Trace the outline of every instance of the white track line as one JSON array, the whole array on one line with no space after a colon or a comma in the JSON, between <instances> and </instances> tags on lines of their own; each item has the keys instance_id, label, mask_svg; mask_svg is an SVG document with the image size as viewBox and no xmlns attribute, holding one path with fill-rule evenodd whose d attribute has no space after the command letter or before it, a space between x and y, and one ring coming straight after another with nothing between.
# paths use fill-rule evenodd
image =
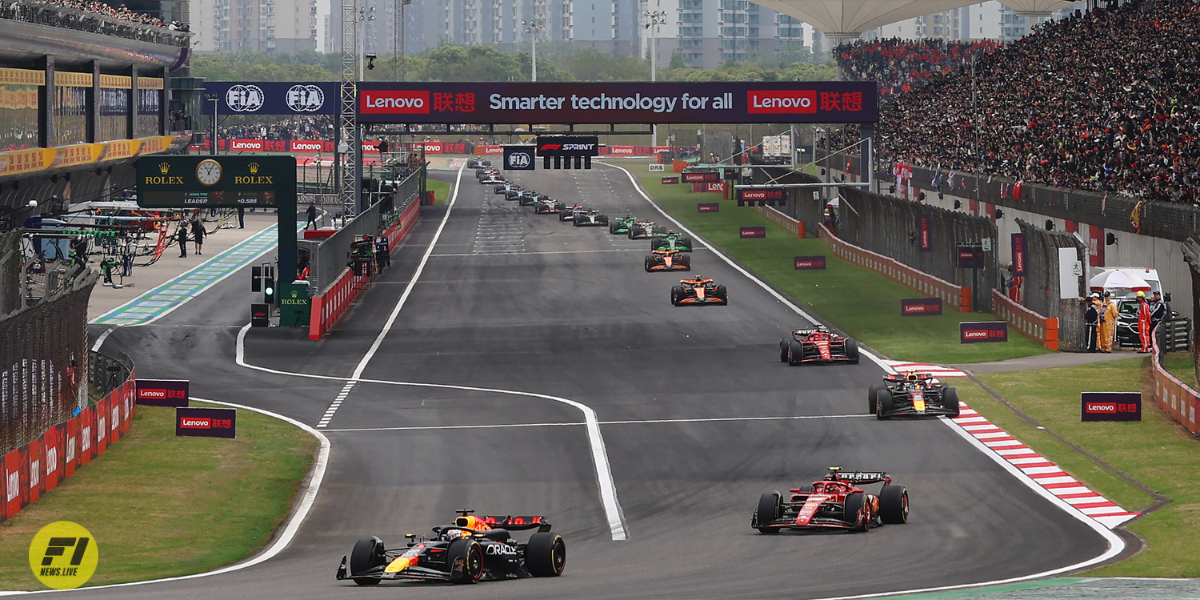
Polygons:
<instances>
[{"instance_id":1,"label":"white track line","mask_svg":"<svg viewBox=\"0 0 1200 600\"><path fill-rule=\"evenodd\" d=\"M595 410L587 405L565 398L536 393L465 386L408 382L394 382L361 378L362 372L381 344L394 322L420 276L447 221L461 185L461 178L464 164L459 170L458 177L446 213L409 284L373 344L349 378L281 371L249 364L245 360L245 337L250 327L249 322L240 329L236 340L235 355L236 363L240 366L275 374L346 382L341 393L347 393L357 383L374 383L418 387L426 387L507 394L545 399L569 405L581 411L584 415L587 433L601 498L613 541L626 540L628 536L627 524L616 494L615 485ZM345 397L340 395L320 419L326 426Z\"/></svg>"},{"instance_id":2,"label":"white track line","mask_svg":"<svg viewBox=\"0 0 1200 600\"><path fill-rule=\"evenodd\" d=\"M1091 559L1057 569L1008 579L968 584L870 594L826 598L821 600L846 600L916 593L924 593L987 586L1000 585L1048 577L1078 571L1110 559L1120 554L1125 548L1125 541L1095 520L1082 514L1038 484L989 447L948 418L940 418L946 425L1011 474L1020 482L1044 497L1071 517L1077 519L1102 536L1110 544L1107 551ZM817 322L814 318L778 293L765 283L739 266L710 244L705 243L709 246L714 254L796 312L813 323ZM620 166L604 162L600 163L623 171L641 196L665 217L698 240L702 239L689 230L665 211L646 194L632 173ZM880 358L869 352L860 351L881 367L885 372L896 373L894 369Z\"/></svg>"},{"instance_id":3,"label":"white track line","mask_svg":"<svg viewBox=\"0 0 1200 600\"><path fill-rule=\"evenodd\" d=\"M874 418L873 415L856 414L852 415L818 415L796 416L738 417L692 418L600 421L599 425L644 424L702 423L711 422L764 421L795 420L813 420L855 418ZM459 425L419 426L412 426L361 428L325 429L326 432L406 431L441 430L458 429L483 429L570 426L586 425L586 422L545 422L539 423Z\"/></svg>"},{"instance_id":4,"label":"white track line","mask_svg":"<svg viewBox=\"0 0 1200 600\"><path fill-rule=\"evenodd\" d=\"M286 521L277 532L274 542L265 550L245 561L215 570L197 574L117 584L77 588L73 590L43 590L28 592L0 591L0 596L98 590L194 579L238 571L264 562L279 554L291 543L314 503L326 471L331 448L329 440L319 431L301 422L279 414L254 407L193 397L194 400L252 411L284 421L307 432L318 440L319 444L317 455L311 468L309 476L298 492L300 499Z\"/></svg>"}]
</instances>

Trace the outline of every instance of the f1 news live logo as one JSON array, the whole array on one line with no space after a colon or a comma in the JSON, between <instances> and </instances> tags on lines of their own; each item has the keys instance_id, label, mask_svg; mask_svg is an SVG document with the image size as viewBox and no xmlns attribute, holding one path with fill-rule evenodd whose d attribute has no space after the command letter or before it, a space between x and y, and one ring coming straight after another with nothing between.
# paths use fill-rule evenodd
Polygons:
<instances>
[{"instance_id":1,"label":"f1 news live logo","mask_svg":"<svg viewBox=\"0 0 1200 600\"><path fill-rule=\"evenodd\" d=\"M747 112L751 114L815 114L818 109L817 91L813 90L749 90L748 95L748 107Z\"/></svg>"},{"instance_id":2,"label":"f1 news live logo","mask_svg":"<svg viewBox=\"0 0 1200 600\"><path fill-rule=\"evenodd\" d=\"M99 552L94 538L87 529L73 522L59 521L45 526L34 536L29 549L29 561L34 574L42 583L54 589L64 590L77 588L87 582L94 573L98 563Z\"/></svg>"},{"instance_id":3,"label":"f1 news live logo","mask_svg":"<svg viewBox=\"0 0 1200 600\"><path fill-rule=\"evenodd\" d=\"M360 113L371 114L430 114L431 110L430 91L394 90L367 90L362 92L362 104L360 108Z\"/></svg>"}]
</instances>

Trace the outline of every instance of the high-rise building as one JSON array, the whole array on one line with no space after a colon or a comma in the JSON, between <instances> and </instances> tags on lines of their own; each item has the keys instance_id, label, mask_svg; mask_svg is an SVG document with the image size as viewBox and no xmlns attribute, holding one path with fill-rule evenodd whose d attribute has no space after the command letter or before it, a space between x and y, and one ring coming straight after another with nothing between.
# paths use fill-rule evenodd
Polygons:
<instances>
[{"instance_id":1,"label":"high-rise building","mask_svg":"<svg viewBox=\"0 0 1200 600\"><path fill-rule=\"evenodd\" d=\"M317 0L194 0L192 7L193 20L190 25L197 41L196 52L226 52L259 51L287 53L317 49Z\"/></svg>"},{"instance_id":2,"label":"high-rise building","mask_svg":"<svg viewBox=\"0 0 1200 600\"><path fill-rule=\"evenodd\" d=\"M1062 18L1074 12L1074 8L1086 8L1085 3L1058 10L1048 15L1031 16L1023 15L998 1L994 0L904 20L881 27L864 35L867 39L888 38L916 39L935 38L950 40L972 40L987 39L1007 42L1019 39L1029 34L1033 26L1046 21Z\"/></svg>"}]
</instances>

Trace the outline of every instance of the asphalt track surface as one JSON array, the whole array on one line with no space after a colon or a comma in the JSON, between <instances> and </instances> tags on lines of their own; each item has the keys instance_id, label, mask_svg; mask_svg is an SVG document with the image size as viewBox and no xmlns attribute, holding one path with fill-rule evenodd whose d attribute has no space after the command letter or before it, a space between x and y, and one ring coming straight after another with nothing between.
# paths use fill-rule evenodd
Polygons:
<instances>
[{"instance_id":1,"label":"asphalt track surface","mask_svg":"<svg viewBox=\"0 0 1200 600\"><path fill-rule=\"evenodd\" d=\"M728 307L672 307L668 299L675 274L642 271L649 243L610 235L605 228L579 228L506 201L477 183L468 169L452 212L406 302L361 375L362 379L521 391L569 399L596 410L627 539L617 542L603 503L581 410L550 399L493 392L358 382L323 429L332 445L328 472L315 504L292 544L276 557L251 568L207 578L72 593L97 598L816 598L968 584L1033 574L1081 562L1105 552L1105 539L1027 488L938 420L880 422L865 415L865 390L882 375L876 364L789 367L778 361L777 341L790 328L806 324L792 310L702 247L693 252L693 270L729 287ZM346 382L272 374L235 365L236 333L248 320L249 270L220 284L152 326L119 329L110 336L104 349L132 354L140 377L189 378L195 396L261 407L316 426ZM475 586L405 583L363 588L333 579L336 565L358 538L374 534L398 546L406 534L449 522L460 507L486 514L545 515L568 542L568 566L562 578L485 583ZM393 265L325 341L311 342L295 329L250 330L246 338L246 362L275 370L348 378L372 346L441 225L446 206L429 207L408 241L393 251ZM911 521L862 533L760 535L748 525L759 494L809 483L831 466L888 472L911 493ZM541 171L517 176L519 182L564 200L579 199L610 213L653 214L622 171L602 166L589 171Z\"/></svg>"}]
</instances>

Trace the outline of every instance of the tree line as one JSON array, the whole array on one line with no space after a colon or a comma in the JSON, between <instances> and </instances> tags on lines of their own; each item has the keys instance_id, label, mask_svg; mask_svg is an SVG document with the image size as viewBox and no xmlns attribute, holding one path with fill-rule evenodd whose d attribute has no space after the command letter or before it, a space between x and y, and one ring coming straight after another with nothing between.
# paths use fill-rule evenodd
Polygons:
<instances>
[{"instance_id":1,"label":"tree line","mask_svg":"<svg viewBox=\"0 0 1200 600\"><path fill-rule=\"evenodd\" d=\"M527 81L531 80L532 58L528 52L506 53L492 46L464 46L445 44L405 58L385 57L374 61L374 69L365 72L367 81ZM341 55L337 53L324 54L309 50L290 55L258 52L198 54L191 60L191 75L210 81L336 81L340 79ZM656 79L661 81L705 82L712 81L823 81L836 79L836 65L831 61L822 61L804 48L773 55L771 61L764 59L748 62L729 62L716 69L692 69L684 67L681 55L675 54L667 65L659 65ZM649 81L651 65L648 57L615 56L590 49L577 49L564 44L549 43L538 49L538 81Z\"/></svg>"}]
</instances>

